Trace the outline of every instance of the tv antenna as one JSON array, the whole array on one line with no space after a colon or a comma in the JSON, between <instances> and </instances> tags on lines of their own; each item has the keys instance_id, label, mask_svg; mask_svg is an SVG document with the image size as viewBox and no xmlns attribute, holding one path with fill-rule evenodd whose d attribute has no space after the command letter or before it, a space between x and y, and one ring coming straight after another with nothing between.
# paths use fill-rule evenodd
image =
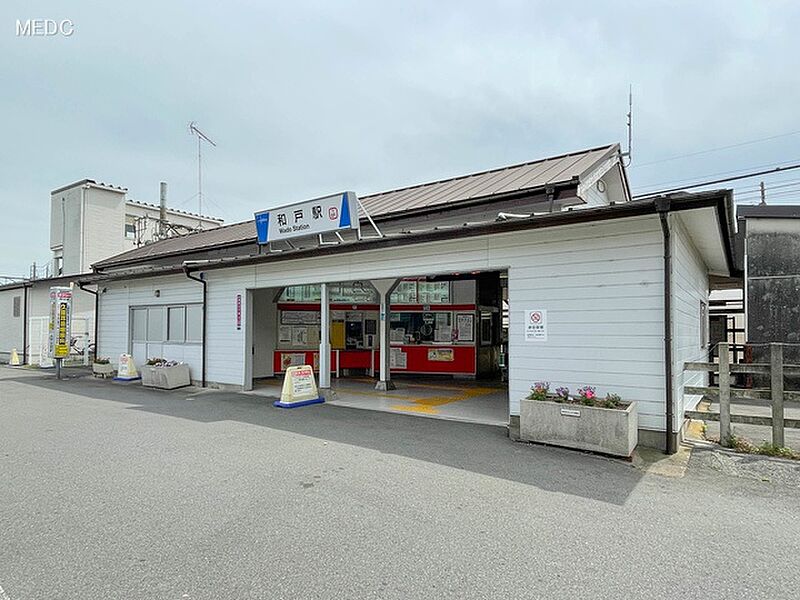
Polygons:
<instances>
[{"instance_id":1,"label":"tv antenna","mask_svg":"<svg viewBox=\"0 0 800 600\"><path fill-rule=\"evenodd\" d=\"M196 135L198 144L197 156L198 166L198 214L202 216L202 199L202 144L204 141L216 147L216 143L212 140L197 127L195 121L189 122L189 131L190 135Z\"/></svg>"},{"instance_id":2,"label":"tv antenna","mask_svg":"<svg viewBox=\"0 0 800 600\"><path fill-rule=\"evenodd\" d=\"M629 95L628 99L629 103L629 109L626 116L627 136L627 150L621 153L621 158L628 158L628 163L624 166L629 166L632 161L632 83L629 86Z\"/></svg>"}]
</instances>

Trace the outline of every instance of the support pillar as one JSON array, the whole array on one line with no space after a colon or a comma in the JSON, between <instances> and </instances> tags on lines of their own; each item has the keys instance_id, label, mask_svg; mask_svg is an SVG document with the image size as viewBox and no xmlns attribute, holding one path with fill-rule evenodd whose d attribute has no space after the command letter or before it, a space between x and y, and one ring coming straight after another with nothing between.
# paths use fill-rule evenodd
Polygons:
<instances>
[{"instance_id":1,"label":"support pillar","mask_svg":"<svg viewBox=\"0 0 800 600\"><path fill-rule=\"evenodd\" d=\"M785 445L784 432L784 380L783 365L784 361L783 352L783 344L779 343L770 343L771 399L772 431L772 442L774 446L782 447Z\"/></svg>"},{"instance_id":2,"label":"support pillar","mask_svg":"<svg viewBox=\"0 0 800 600\"><path fill-rule=\"evenodd\" d=\"M327 283L321 283L321 299L320 303L321 309L321 328L319 356L319 386L320 390L329 390L331 386L331 369L330 358L331 354L330 335L330 314L329 289Z\"/></svg>"},{"instance_id":3,"label":"support pillar","mask_svg":"<svg viewBox=\"0 0 800 600\"><path fill-rule=\"evenodd\" d=\"M396 279L389 279L385 280L374 280L371 282L380 296L379 339L379 379L375 387L376 390L383 391L395 389L395 384L391 381L390 370L390 297L400 281Z\"/></svg>"}]
</instances>

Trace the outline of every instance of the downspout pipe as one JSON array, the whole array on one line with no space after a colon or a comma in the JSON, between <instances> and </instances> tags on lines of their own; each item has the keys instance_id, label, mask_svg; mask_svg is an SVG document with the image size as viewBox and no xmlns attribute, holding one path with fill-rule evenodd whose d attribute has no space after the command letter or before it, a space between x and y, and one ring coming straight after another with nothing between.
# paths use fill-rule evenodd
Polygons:
<instances>
[{"instance_id":1,"label":"downspout pipe","mask_svg":"<svg viewBox=\"0 0 800 600\"><path fill-rule=\"evenodd\" d=\"M93 326L94 332L93 331L94 351L94 359L99 358L99 341L98 337L99 325L99 290L92 290L86 287L87 284L79 282L78 287L83 291L94 295L94 322Z\"/></svg>"},{"instance_id":2,"label":"downspout pipe","mask_svg":"<svg viewBox=\"0 0 800 600\"><path fill-rule=\"evenodd\" d=\"M675 454L677 451L674 431L673 367L672 363L673 347L672 333L671 286L672 263L671 240L671 233L669 221L669 215L671 208L670 198L663 197L655 199L655 207L660 219L663 242L664 313L663 317L664 325L665 389L665 410L666 414L665 449L667 455Z\"/></svg>"},{"instance_id":3,"label":"downspout pipe","mask_svg":"<svg viewBox=\"0 0 800 600\"><path fill-rule=\"evenodd\" d=\"M206 324L207 316L206 304L207 302L207 283L202 274L198 277L192 275L189 265L183 264L183 271L187 278L202 284L202 335L201 374L201 386L205 389L207 382L206 354L207 328Z\"/></svg>"},{"instance_id":4,"label":"downspout pipe","mask_svg":"<svg viewBox=\"0 0 800 600\"><path fill-rule=\"evenodd\" d=\"M22 364L24 365L28 364L28 292L30 285L27 284L23 286L23 322L22 359Z\"/></svg>"}]
</instances>

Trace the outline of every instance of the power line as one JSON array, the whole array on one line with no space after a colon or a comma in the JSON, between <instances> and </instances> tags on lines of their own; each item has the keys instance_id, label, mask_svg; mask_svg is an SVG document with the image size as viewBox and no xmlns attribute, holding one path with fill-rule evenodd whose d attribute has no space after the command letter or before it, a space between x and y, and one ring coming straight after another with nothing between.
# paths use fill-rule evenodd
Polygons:
<instances>
[{"instance_id":1,"label":"power line","mask_svg":"<svg viewBox=\"0 0 800 600\"><path fill-rule=\"evenodd\" d=\"M775 188L766 188L765 192L767 196L772 197L779 195L785 195L796 194L800 191L800 187L797 183L795 185L775 191ZM747 198L751 197L760 199L761 195L760 191L754 192L747 192L743 193L737 190L736 193L738 198Z\"/></svg>"},{"instance_id":2,"label":"power line","mask_svg":"<svg viewBox=\"0 0 800 600\"><path fill-rule=\"evenodd\" d=\"M748 172L753 169L761 169L775 166L779 166L787 161L782 161L774 162L758 165L754 165L738 169L712 173L681 179L676 179L658 183L645 185L637 189L647 190L650 189L657 189L660 187L681 184L696 181L698 177L702 178L711 177L715 177L725 175L733 175ZM794 159L790 162L800 162L800 159Z\"/></svg>"},{"instance_id":3,"label":"power line","mask_svg":"<svg viewBox=\"0 0 800 600\"><path fill-rule=\"evenodd\" d=\"M774 199L787 198L800 198L800 190L792 190L790 191L777 192L773 194L767 193L766 196L767 203L771 203ZM760 201L760 195L752 195L744 197L737 195L737 202L741 202Z\"/></svg>"},{"instance_id":4,"label":"power line","mask_svg":"<svg viewBox=\"0 0 800 600\"><path fill-rule=\"evenodd\" d=\"M788 180L779 180L779 183L767 186L767 191L772 190L800 185L800 179L792 179ZM739 194L755 192L756 193L760 193L760 184L755 186L749 186L737 188L737 193Z\"/></svg>"},{"instance_id":5,"label":"power line","mask_svg":"<svg viewBox=\"0 0 800 600\"><path fill-rule=\"evenodd\" d=\"M655 192L650 192L633 196L633 198L639 198L659 195L671 193L699 187L703 187L733 181L782 172L798 169L800 169L800 163L779 167L769 170L755 172L743 175L695 183L674 188L662 190Z\"/></svg>"},{"instance_id":6,"label":"power line","mask_svg":"<svg viewBox=\"0 0 800 600\"><path fill-rule=\"evenodd\" d=\"M630 166L631 169L639 167L647 166L700 155L743 146L800 134L800 130L782 134L751 140L729 145L702 150L686 154L675 156Z\"/></svg>"}]
</instances>

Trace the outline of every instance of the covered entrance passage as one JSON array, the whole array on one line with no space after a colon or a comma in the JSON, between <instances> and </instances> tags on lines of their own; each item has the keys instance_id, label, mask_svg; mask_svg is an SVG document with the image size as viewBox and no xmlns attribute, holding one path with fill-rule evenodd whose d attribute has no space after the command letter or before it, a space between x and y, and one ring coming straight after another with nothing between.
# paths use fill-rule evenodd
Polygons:
<instances>
[{"instance_id":1,"label":"covered entrance passage","mask_svg":"<svg viewBox=\"0 0 800 600\"><path fill-rule=\"evenodd\" d=\"M450 380L431 377L411 377L401 375L394 379L395 389L383 391L375 390L374 378L356 376L332 378L331 389L327 402L334 405L396 413L505 426L508 422L508 388L503 382ZM255 382L253 392L264 395L279 397L283 378L265 378Z\"/></svg>"},{"instance_id":2,"label":"covered entrance passage","mask_svg":"<svg viewBox=\"0 0 800 600\"><path fill-rule=\"evenodd\" d=\"M476 271L376 280L356 280L325 284L308 284L248 291L247 331L252 340L251 387L254 392L278 397L286 368L306 364L316 371L319 385L330 404L492 424L508 424L509 407L506 381L507 315L507 275L505 271Z\"/></svg>"}]
</instances>

